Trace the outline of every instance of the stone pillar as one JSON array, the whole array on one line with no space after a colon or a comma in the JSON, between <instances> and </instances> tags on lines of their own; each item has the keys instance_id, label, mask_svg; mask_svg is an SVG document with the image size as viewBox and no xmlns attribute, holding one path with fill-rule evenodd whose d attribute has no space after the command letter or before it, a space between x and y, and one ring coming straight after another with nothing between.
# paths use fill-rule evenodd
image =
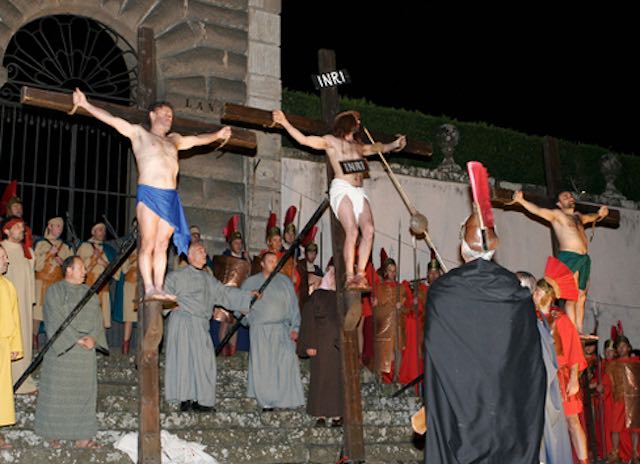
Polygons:
<instances>
[{"instance_id":1,"label":"stone pillar","mask_svg":"<svg viewBox=\"0 0 640 464\"><path fill-rule=\"evenodd\" d=\"M281 4L280 0L249 0L249 26L247 84L246 105L267 110L279 109L281 105L280 54L280 16ZM247 226L247 245L253 255L265 247L265 228L270 209L276 212L281 223L281 146L280 135L273 135L257 131L258 153L255 158L245 160L245 171Z\"/></svg>"}]
</instances>

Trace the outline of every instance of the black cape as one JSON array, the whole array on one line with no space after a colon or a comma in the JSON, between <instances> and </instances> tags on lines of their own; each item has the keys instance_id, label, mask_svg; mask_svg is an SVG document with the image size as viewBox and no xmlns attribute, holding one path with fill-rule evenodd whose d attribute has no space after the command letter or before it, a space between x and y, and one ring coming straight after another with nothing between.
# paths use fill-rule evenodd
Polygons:
<instances>
[{"instance_id":1,"label":"black cape","mask_svg":"<svg viewBox=\"0 0 640 464\"><path fill-rule=\"evenodd\" d=\"M494 263L479 259L453 270L436 280L430 288L427 300L425 328L425 395L427 415L425 462L429 464L508 464L538 464L544 416L545 384L546 379L534 306L529 291L521 287L516 275Z\"/></svg>"}]
</instances>

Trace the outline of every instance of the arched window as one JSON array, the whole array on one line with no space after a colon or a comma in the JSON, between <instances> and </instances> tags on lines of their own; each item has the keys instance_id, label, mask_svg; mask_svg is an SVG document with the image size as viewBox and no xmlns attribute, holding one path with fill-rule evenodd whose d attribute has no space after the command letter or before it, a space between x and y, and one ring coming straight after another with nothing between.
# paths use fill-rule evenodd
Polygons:
<instances>
[{"instance_id":1,"label":"arched window","mask_svg":"<svg viewBox=\"0 0 640 464\"><path fill-rule=\"evenodd\" d=\"M137 80L137 58L131 46L121 37L105 26L89 18L69 15L41 17L22 27L11 39L2 61L7 71L7 81L0 90L0 191L13 179L18 180L18 195L23 199L25 218L37 235L41 234L49 217L70 216L80 239L87 239L91 225L106 216L120 235L126 232L134 215L132 194L135 183L135 164L131 154L129 141L95 119L61 113L18 104L20 88L24 85L58 91L70 91L78 86L91 97L123 105L134 105Z\"/></svg>"}]
</instances>

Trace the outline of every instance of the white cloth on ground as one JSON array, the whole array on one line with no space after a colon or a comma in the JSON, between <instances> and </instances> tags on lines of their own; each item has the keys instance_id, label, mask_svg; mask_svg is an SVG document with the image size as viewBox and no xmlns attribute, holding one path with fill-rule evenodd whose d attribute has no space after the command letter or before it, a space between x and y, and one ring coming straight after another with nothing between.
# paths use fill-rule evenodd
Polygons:
<instances>
[{"instance_id":1,"label":"white cloth on ground","mask_svg":"<svg viewBox=\"0 0 640 464\"><path fill-rule=\"evenodd\" d=\"M162 464L219 464L216 460L208 454L204 452L206 445L186 441L162 429L161 434ZM125 453L131 458L134 463L138 462L138 432L132 432L124 435L113 444L115 448Z\"/></svg>"},{"instance_id":2,"label":"white cloth on ground","mask_svg":"<svg viewBox=\"0 0 640 464\"><path fill-rule=\"evenodd\" d=\"M337 219L338 217L338 210L341 202L346 195L349 198L352 204L354 214L357 224L360 215L363 211L364 207L364 201L369 199L363 187L356 187L342 179L334 178L331 183L329 191L330 203L332 209Z\"/></svg>"}]
</instances>

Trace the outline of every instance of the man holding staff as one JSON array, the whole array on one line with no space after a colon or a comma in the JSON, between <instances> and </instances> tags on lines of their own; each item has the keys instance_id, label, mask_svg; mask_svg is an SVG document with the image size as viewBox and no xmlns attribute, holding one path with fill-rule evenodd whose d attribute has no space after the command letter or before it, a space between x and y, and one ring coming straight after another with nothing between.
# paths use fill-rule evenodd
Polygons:
<instances>
[{"instance_id":1,"label":"man holding staff","mask_svg":"<svg viewBox=\"0 0 640 464\"><path fill-rule=\"evenodd\" d=\"M334 173L329 192L331 208L345 230L344 257L346 268L346 286L347 290L369 291L365 270L372 246L374 233L373 219L368 198L362 186L364 175L368 170L365 157L381 152L400 151L406 146L406 136L401 136L389 144L363 144L355 137L361 126L360 115L357 111L342 112L336 116L332 133L324 136L307 136L291 125L282 111L273 111L273 121L283 127L300 144L318 150L324 150L329 158ZM362 235L358 251L358 263L354 273L357 238L359 229Z\"/></svg>"}]
</instances>

